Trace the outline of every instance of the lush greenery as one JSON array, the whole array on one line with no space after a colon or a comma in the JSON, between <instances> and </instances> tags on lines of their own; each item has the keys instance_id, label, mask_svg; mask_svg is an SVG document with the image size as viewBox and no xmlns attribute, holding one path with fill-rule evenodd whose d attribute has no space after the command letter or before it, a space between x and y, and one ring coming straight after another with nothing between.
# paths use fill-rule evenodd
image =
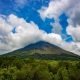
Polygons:
<instances>
[{"instance_id":1,"label":"lush greenery","mask_svg":"<svg viewBox=\"0 0 80 80\"><path fill-rule=\"evenodd\" d=\"M0 80L80 80L80 61L74 61L66 60L68 61L56 60L37 60L36 58L36 60L32 58L27 59L23 59L11 57L6 57L2 58L1 56L0 61Z\"/></svg>"}]
</instances>

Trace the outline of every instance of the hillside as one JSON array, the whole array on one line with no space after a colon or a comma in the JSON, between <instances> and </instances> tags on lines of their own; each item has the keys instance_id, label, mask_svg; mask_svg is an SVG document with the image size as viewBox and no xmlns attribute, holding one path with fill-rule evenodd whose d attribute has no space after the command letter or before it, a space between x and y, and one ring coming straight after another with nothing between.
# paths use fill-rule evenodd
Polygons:
<instances>
[{"instance_id":1,"label":"hillside","mask_svg":"<svg viewBox=\"0 0 80 80\"><path fill-rule=\"evenodd\" d=\"M18 57L23 58L31 57L41 59L79 59L80 57L77 55L70 52L64 50L56 46L49 43L40 41L41 42L38 42L34 44L29 45L23 48L9 53L2 55L3 56L10 56L8 57L14 56Z\"/></svg>"}]
</instances>

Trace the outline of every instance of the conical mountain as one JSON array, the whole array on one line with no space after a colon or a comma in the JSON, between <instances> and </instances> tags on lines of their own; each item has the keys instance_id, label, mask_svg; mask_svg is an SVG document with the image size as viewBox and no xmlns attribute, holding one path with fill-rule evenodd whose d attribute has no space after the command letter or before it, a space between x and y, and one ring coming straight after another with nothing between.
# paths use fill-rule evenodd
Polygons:
<instances>
[{"instance_id":1,"label":"conical mountain","mask_svg":"<svg viewBox=\"0 0 80 80\"><path fill-rule=\"evenodd\" d=\"M29 45L25 47L15 51L2 55L3 56L14 56L22 58L26 58L31 57L39 59L79 59L80 57L77 55L71 52L66 51L58 47L47 42L39 41L41 42L39 42L32 44Z\"/></svg>"}]
</instances>

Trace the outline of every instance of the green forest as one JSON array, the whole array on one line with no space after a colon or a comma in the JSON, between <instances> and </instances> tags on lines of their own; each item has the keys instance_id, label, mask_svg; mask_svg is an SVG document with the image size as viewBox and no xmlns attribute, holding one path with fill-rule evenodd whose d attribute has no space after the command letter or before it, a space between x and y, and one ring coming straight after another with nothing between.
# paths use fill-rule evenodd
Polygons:
<instances>
[{"instance_id":1,"label":"green forest","mask_svg":"<svg viewBox=\"0 0 80 80\"><path fill-rule=\"evenodd\" d=\"M69 60L43 60L31 58L24 59L13 57L1 57L0 60L0 80L80 80L80 61L78 60L73 60L75 61Z\"/></svg>"}]
</instances>

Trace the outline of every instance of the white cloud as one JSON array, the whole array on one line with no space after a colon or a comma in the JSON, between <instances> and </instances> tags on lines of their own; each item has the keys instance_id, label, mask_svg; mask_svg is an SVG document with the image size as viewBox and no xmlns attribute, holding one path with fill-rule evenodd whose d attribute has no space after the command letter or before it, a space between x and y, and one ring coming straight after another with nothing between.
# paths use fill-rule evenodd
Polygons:
<instances>
[{"instance_id":1,"label":"white cloud","mask_svg":"<svg viewBox=\"0 0 80 80\"><path fill-rule=\"evenodd\" d=\"M77 23L78 24L80 25L80 8L79 10L80 6L80 0L51 0L48 7L43 7L39 10L40 16L43 18L41 19L50 18L54 18L57 22L57 24L59 20L58 20L60 15L63 13L64 13L69 17L69 21L71 21L74 26L76 27Z\"/></svg>"},{"instance_id":2,"label":"white cloud","mask_svg":"<svg viewBox=\"0 0 80 80\"><path fill-rule=\"evenodd\" d=\"M64 41L63 40L59 34L55 33L47 33L44 31L39 29L37 25L35 23L31 22L30 23L26 22L23 18L20 18L12 14L7 17L6 16L4 17L0 16L0 52L1 52L0 54L2 54L18 49L26 46L32 43L35 43L42 40L43 41L45 41L58 46L66 50L74 52L75 53L76 51L78 55L79 54L80 56L79 51L80 53L80 45L79 47L80 42L75 42L77 43L71 42L73 43L68 43ZM12 32L12 31L15 27L15 33ZM74 31L69 31L72 32ZM69 34L71 34L70 32Z\"/></svg>"},{"instance_id":3,"label":"white cloud","mask_svg":"<svg viewBox=\"0 0 80 80\"><path fill-rule=\"evenodd\" d=\"M43 41L45 41L58 46L62 43L62 39L60 35L58 34L52 33L48 33L50 34L44 34L43 37Z\"/></svg>"},{"instance_id":4,"label":"white cloud","mask_svg":"<svg viewBox=\"0 0 80 80\"><path fill-rule=\"evenodd\" d=\"M51 23L52 28L52 32L53 32L57 34L61 34L62 30L62 26L60 25L59 21L55 21L55 23Z\"/></svg>"},{"instance_id":5,"label":"white cloud","mask_svg":"<svg viewBox=\"0 0 80 80\"><path fill-rule=\"evenodd\" d=\"M54 18L56 22L55 23L56 25L53 25L53 31L56 33L60 34L60 32L62 29L60 25L59 24L59 16L63 13L64 13L69 17L68 20L68 25L66 29L67 33L68 34L72 36L73 40L74 41L70 43L63 41L63 43L61 45L62 48L67 50L72 51L79 54L80 56L80 45L79 47L80 41L80 8L79 10L80 6L80 0L51 0L48 7L42 7L39 11L40 15L44 21L45 18ZM57 28L56 24L57 25L59 26ZM75 46L76 44L76 48Z\"/></svg>"},{"instance_id":6,"label":"white cloud","mask_svg":"<svg viewBox=\"0 0 80 80\"><path fill-rule=\"evenodd\" d=\"M57 19L63 12L69 15L72 15L71 13L75 13L76 10L80 11L79 8L80 7L80 0L51 0L48 7L43 7L39 11L42 18L45 18L48 17L48 18L54 18ZM74 15L74 14L73 14Z\"/></svg>"},{"instance_id":7,"label":"white cloud","mask_svg":"<svg viewBox=\"0 0 80 80\"><path fill-rule=\"evenodd\" d=\"M26 5L27 1L28 0L14 0L15 3L17 8L22 8Z\"/></svg>"},{"instance_id":8,"label":"white cloud","mask_svg":"<svg viewBox=\"0 0 80 80\"><path fill-rule=\"evenodd\" d=\"M18 18L18 17L14 15L10 15L6 20L2 18L0 18L0 50L4 50L5 53L6 50L9 51L19 48L23 47L31 43L33 43L39 40L40 40L41 34L42 36L43 31L39 30L37 26L37 25L32 22L31 23L27 23L24 19L20 18ZM15 32L17 33L12 33L12 30L16 27Z\"/></svg>"},{"instance_id":9,"label":"white cloud","mask_svg":"<svg viewBox=\"0 0 80 80\"><path fill-rule=\"evenodd\" d=\"M55 19L59 17L61 13L63 13L64 10L68 7L69 1L70 0L51 0L51 2L50 2L48 7L42 7L41 10L39 10L41 17L44 18L48 17L49 18L55 18Z\"/></svg>"},{"instance_id":10,"label":"white cloud","mask_svg":"<svg viewBox=\"0 0 80 80\"><path fill-rule=\"evenodd\" d=\"M28 1L29 0L14 0L14 9L17 10L21 9L25 7Z\"/></svg>"},{"instance_id":11,"label":"white cloud","mask_svg":"<svg viewBox=\"0 0 80 80\"><path fill-rule=\"evenodd\" d=\"M1 17L0 18L0 52L1 52L0 54L6 53L12 51L26 46L32 43L33 43L37 42L41 40L46 41L52 43L54 43L56 45L60 44L58 43L61 42L61 38L60 35L52 33L48 34L44 31L39 29L37 25L33 22L27 23L29 22L27 22L22 18L20 18L12 14L7 17L5 15L5 18ZM12 32L15 27L15 33Z\"/></svg>"},{"instance_id":12,"label":"white cloud","mask_svg":"<svg viewBox=\"0 0 80 80\"><path fill-rule=\"evenodd\" d=\"M72 52L78 55L80 55L80 42L65 42L64 40L63 44L62 42L60 47L64 49L65 50Z\"/></svg>"},{"instance_id":13,"label":"white cloud","mask_svg":"<svg viewBox=\"0 0 80 80\"><path fill-rule=\"evenodd\" d=\"M74 27L71 25L69 25L66 30L68 31L66 32L70 35L71 35L75 42L80 42L80 26Z\"/></svg>"}]
</instances>

